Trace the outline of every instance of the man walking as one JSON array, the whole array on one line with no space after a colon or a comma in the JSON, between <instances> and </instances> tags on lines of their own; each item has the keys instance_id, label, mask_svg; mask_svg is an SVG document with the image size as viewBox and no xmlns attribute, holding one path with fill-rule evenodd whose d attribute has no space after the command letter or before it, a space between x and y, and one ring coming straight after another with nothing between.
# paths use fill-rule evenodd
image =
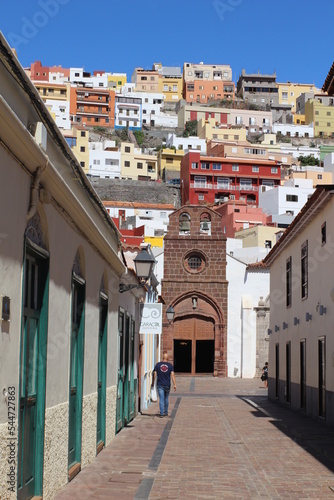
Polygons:
<instances>
[{"instance_id":1,"label":"man walking","mask_svg":"<svg viewBox=\"0 0 334 500\"><path fill-rule=\"evenodd\" d=\"M163 361L158 362L154 367L153 376L152 386L154 386L155 379L157 376L157 388L159 396L160 417L168 416L169 397L170 389L170 379L172 378L174 389L176 392L176 384L173 365L168 362L168 356L167 352L164 352L163 357Z\"/></svg>"}]
</instances>

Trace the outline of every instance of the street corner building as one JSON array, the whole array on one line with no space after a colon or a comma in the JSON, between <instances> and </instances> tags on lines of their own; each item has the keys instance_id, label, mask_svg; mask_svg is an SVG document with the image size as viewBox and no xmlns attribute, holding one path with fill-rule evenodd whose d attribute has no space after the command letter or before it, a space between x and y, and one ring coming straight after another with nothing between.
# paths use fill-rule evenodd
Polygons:
<instances>
[{"instance_id":1,"label":"street corner building","mask_svg":"<svg viewBox=\"0 0 334 500\"><path fill-rule=\"evenodd\" d=\"M0 35L0 176L0 199L2 215L0 229L0 293L1 297L0 374L2 395L0 407L0 498L26 499L41 497L48 499L96 456L97 452L114 438L116 426L118 324L119 314L118 284L125 267L119 257L120 241L119 233L55 124L37 92L4 39Z\"/></svg>"},{"instance_id":2,"label":"street corner building","mask_svg":"<svg viewBox=\"0 0 334 500\"><path fill-rule=\"evenodd\" d=\"M165 303L164 308L173 307L175 314L173 323L164 322L162 345L163 350L168 352L169 358L173 360L175 372L192 374L209 373L219 376L227 376L227 307L228 285L226 278L226 238L222 230L221 215L206 206L185 205L169 216L168 232L165 237L164 264L164 278L162 282L162 292Z\"/></svg>"}]
</instances>

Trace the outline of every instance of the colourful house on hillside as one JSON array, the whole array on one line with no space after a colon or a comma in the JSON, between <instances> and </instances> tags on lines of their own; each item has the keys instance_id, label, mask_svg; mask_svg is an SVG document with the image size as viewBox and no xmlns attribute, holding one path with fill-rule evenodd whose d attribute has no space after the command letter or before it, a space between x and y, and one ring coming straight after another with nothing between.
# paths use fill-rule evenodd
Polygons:
<instances>
[{"instance_id":1,"label":"colourful house on hillside","mask_svg":"<svg viewBox=\"0 0 334 500\"><path fill-rule=\"evenodd\" d=\"M314 98L308 100L305 104L305 123L308 124L313 123L314 129L314 137L334 137L334 96L331 97L324 94L319 94L314 96Z\"/></svg>"},{"instance_id":2,"label":"colourful house on hillside","mask_svg":"<svg viewBox=\"0 0 334 500\"><path fill-rule=\"evenodd\" d=\"M230 65L216 65L184 63L183 70L183 98L188 102L186 103L194 102L207 104L210 100L221 100L225 99L230 100L234 100L235 96L235 85L232 79L232 71Z\"/></svg>"},{"instance_id":3,"label":"colourful house on hillside","mask_svg":"<svg viewBox=\"0 0 334 500\"><path fill-rule=\"evenodd\" d=\"M115 91L104 88L95 88L78 85L72 85L70 92L70 112L73 122L82 125L107 127L114 128L115 116Z\"/></svg>"},{"instance_id":4,"label":"colourful house on hillside","mask_svg":"<svg viewBox=\"0 0 334 500\"><path fill-rule=\"evenodd\" d=\"M238 201L236 200L227 202L215 207L215 211L219 213L221 216L223 232L227 238L234 238L236 233L240 230L262 225L265 226L271 224L271 217L264 213L261 208L250 206L244 201Z\"/></svg>"},{"instance_id":5,"label":"colourful house on hillside","mask_svg":"<svg viewBox=\"0 0 334 500\"><path fill-rule=\"evenodd\" d=\"M296 100L302 93L309 92L318 93L321 91L313 84L306 84L286 82L287 83L277 83L278 87L279 104L287 104L292 105L291 112L296 114Z\"/></svg>"},{"instance_id":6,"label":"colourful house on hillside","mask_svg":"<svg viewBox=\"0 0 334 500\"><path fill-rule=\"evenodd\" d=\"M264 155L256 155L258 148L246 143L243 148L244 152L243 156L238 155L238 146L231 145L231 153L224 149L224 145L218 144L212 148L208 147L208 155L202 155L198 152L191 151L183 157L181 164L181 194L182 204L212 204L232 200L240 200L252 205L258 206L259 192L262 186L273 187L280 185L281 175L281 166L275 161L269 160L267 151L263 149Z\"/></svg>"}]
</instances>

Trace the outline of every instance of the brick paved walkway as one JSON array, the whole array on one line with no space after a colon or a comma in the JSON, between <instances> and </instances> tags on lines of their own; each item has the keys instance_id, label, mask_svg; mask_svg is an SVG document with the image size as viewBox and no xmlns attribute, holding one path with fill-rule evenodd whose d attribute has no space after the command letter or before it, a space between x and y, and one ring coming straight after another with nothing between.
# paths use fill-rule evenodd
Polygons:
<instances>
[{"instance_id":1,"label":"brick paved walkway","mask_svg":"<svg viewBox=\"0 0 334 500\"><path fill-rule=\"evenodd\" d=\"M69 484L55 496L56 500L79 499L113 499L117 500L128 499L202 499L334 499L334 428L268 401L265 390L260 380L232 379L217 379L210 377L177 377L178 390L170 399L171 417L161 419L157 417L158 403L153 405L118 434L107 448Z\"/></svg>"}]
</instances>

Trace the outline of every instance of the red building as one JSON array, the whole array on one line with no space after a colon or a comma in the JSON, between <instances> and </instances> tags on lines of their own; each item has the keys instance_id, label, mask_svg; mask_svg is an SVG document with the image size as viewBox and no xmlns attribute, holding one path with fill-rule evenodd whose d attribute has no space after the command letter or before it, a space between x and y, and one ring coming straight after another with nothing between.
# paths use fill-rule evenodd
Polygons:
<instances>
[{"instance_id":1,"label":"red building","mask_svg":"<svg viewBox=\"0 0 334 500\"><path fill-rule=\"evenodd\" d=\"M139 228L125 229L119 225L121 221L120 218L116 218L112 217L113 221L119 230L121 234L122 249L125 251L130 250L141 250L142 244L144 243L145 229L144 225L137 227Z\"/></svg>"},{"instance_id":2,"label":"red building","mask_svg":"<svg viewBox=\"0 0 334 500\"><path fill-rule=\"evenodd\" d=\"M49 80L50 67L48 66L42 66L41 61L36 61L33 63L31 63L30 70L30 77L32 81L43 81L48 82Z\"/></svg>"},{"instance_id":3,"label":"red building","mask_svg":"<svg viewBox=\"0 0 334 500\"><path fill-rule=\"evenodd\" d=\"M224 149L224 145L217 148L208 148L209 155L202 155L197 151L190 151L182 158L180 175L181 181L181 191L182 205L189 204L211 204L233 200L240 200L257 207L259 198L258 194L262 186L269 186L274 187L280 185L281 177L280 165L275 161L266 158L256 157L256 154L251 154L249 158L240 156L229 156ZM257 150L252 147L244 147L245 150Z\"/></svg>"}]
</instances>

